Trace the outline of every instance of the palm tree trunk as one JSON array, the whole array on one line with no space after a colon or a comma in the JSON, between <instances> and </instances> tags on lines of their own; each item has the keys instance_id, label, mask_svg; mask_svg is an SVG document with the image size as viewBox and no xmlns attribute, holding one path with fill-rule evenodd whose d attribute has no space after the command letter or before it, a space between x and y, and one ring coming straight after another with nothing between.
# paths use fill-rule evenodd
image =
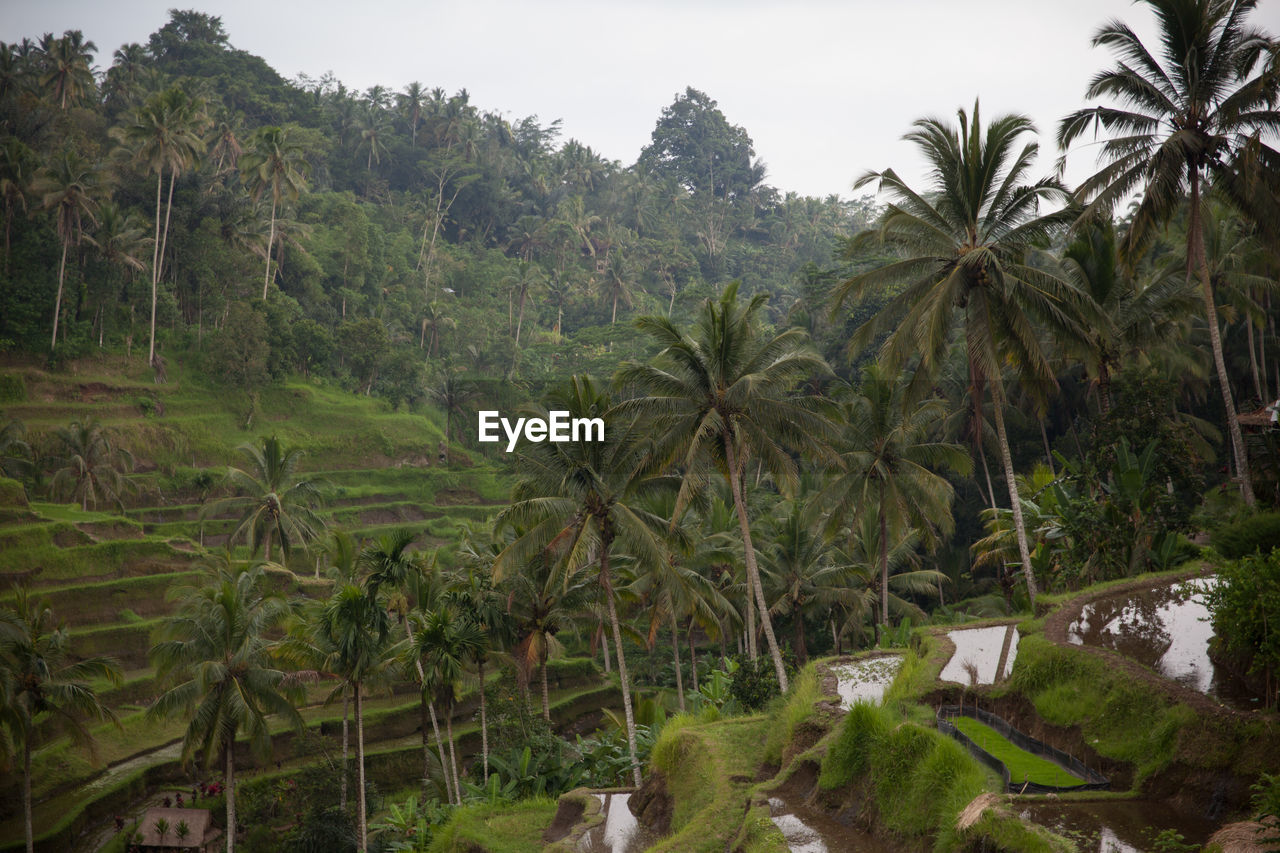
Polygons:
<instances>
[{"instance_id":1,"label":"palm tree trunk","mask_svg":"<svg viewBox=\"0 0 1280 853\"><path fill-rule=\"evenodd\" d=\"M691 690L695 693L699 691L696 652L694 643L693 622L693 617L690 617L690 622L688 632L689 649L691 664Z\"/></svg>"},{"instance_id":2,"label":"palm tree trunk","mask_svg":"<svg viewBox=\"0 0 1280 853\"><path fill-rule=\"evenodd\" d=\"M1207 322L1215 366L1225 408L1241 493L1247 506L1252 507L1256 504L1252 486L1249 462L1234 403L1224 358L1212 282L1204 249L1200 207L1199 172L1193 168L1190 175L1190 215L1188 227L1188 261L1196 266L1201 282Z\"/></svg>"},{"instance_id":3,"label":"palm tree trunk","mask_svg":"<svg viewBox=\"0 0 1280 853\"><path fill-rule=\"evenodd\" d=\"M342 746L342 769L340 783L340 809L345 815L347 807L347 803L349 767L349 725L348 718L350 697L346 685L344 685L343 694Z\"/></svg>"},{"instance_id":4,"label":"palm tree trunk","mask_svg":"<svg viewBox=\"0 0 1280 853\"><path fill-rule=\"evenodd\" d=\"M609 648L609 638L602 625L600 631L605 673L609 674L612 672Z\"/></svg>"},{"instance_id":5,"label":"palm tree trunk","mask_svg":"<svg viewBox=\"0 0 1280 853\"><path fill-rule=\"evenodd\" d=\"M520 340L523 318L527 295L527 289L522 289L520 295L518 317L517 317L515 333L515 345L518 349Z\"/></svg>"},{"instance_id":6,"label":"palm tree trunk","mask_svg":"<svg viewBox=\"0 0 1280 853\"><path fill-rule=\"evenodd\" d=\"M888 629L889 624L888 605L889 600L888 581L888 575L887 520L884 502L884 484L880 483L879 493L878 520L879 526L879 551L878 560L880 564L881 584L881 625Z\"/></svg>"},{"instance_id":7,"label":"palm tree trunk","mask_svg":"<svg viewBox=\"0 0 1280 853\"><path fill-rule=\"evenodd\" d=\"M225 773L224 780L226 792L226 823L227 853L234 853L236 828L235 780L234 775L234 736L228 736L224 742L225 760Z\"/></svg>"},{"instance_id":8,"label":"palm tree trunk","mask_svg":"<svg viewBox=\"0 0 1280 853\"><path fill-rule=\"evenodd\" d=\"M262 296L263 300L267 299L270 280L271 262L271 256L274 240L276 209L276 201L273 194L273 201L271 215L268 244L266 248L266 269L264 275L264 287Z\"/></svg>"},{"instance_id":9,"label":"palm tree trunk","mask_svg":"<svg viewBox=\"0 0 1280 853\"><path fill-rule=\"evenodd\" d=\"M1267 402L1262 387L1254 339L1254 331L1251 318L1246 316L1244 321L1246 332L1247 344L1250 356L1250 368L1256 396L1263 403Z\"/></svg>"},{"instance_id":10,"label":"palm tree trunk","mask_svg":"<svg viewBox=\"0 0 1280 853\"><path fill-rule=\"evenodd\" d=\"M755 625L755 614L756 610L753 600L753 591L748 581L745 587L744 611L745 619L745 637L743 638L749 660L753 662L758 658L757 641L757 633Z\"/></svg>"},{"instance_id":11,"label":"palm tree trunk","mask_svg":"<svg viewBox=\"0 0 1280 853\"><path fill-rule=\"evenodd\" d=\"M461 805L460 783L457 766L456 746L452 729L453 709L451 702L445 709L446 728L449 746L450 760L453 784L459 805Z\"/></svg>"},{"instance_id":12,"label":"palm tree trunk","mask_svg":"<svg viewBox=\"0 0 1280 853\"><path fill-rule=\"evenodd\" d=\"M482 766L483 782L487 786L488 774L488 749L487 716L485 688L485 663L484 658L480 657L477 662L478 668L480 699L480 716L482 735Z\"/></svg>"},{"instance_id":13,"label":"palm tree trunk","mask_svg":"<svg viewBox=\"0 0 1280 853\"><path fill-rule=\"evenodd\" d=\"M798 663L801 665L807 663L807 647L805 639L802 609L798 601L792 611L793 619L793 641Z\"/></svg>"},{"instance_id":14,"label":"palm tree trunk","mask_svg":"<svg viewBox=\"0 0 1280 853\"><path fill-rule=\"evenodd\" d=\"M612 529L606 524L602 536L600 563L601 583L603 587L615 644L627 732L629 754L632 766L633 782L637 788L641 783L641 773L636 744L635 722L628 676L623 649L620 625L611 585L609 555L612 538Z\"/></svg>"},{"instance_id":15,"label":"palm tree trunk","mask_svg":"<svg viewBox=\"0 0 1280 853\"><path fill-rule=\"evenodd\" d=\"M1031 565L1026 533L1006 430L1003 412L1003 396L1000 382L993 384L993 411L1006 481L1009 493L1017 540L1022 567L1027 586L1031 609L1034 615L1037 586Z\"/></svg>"},{"instance_id":16,"label":"palm tree trunk","mask_svg":"<svg viewBox=\"0 0 1280 853\"><path fill-rule=\"evenodd\" d=\"M65 266L68 249L68 244L64 241L59 272L58 286L53 321L53 327L51 343L51 350L57 347L56 346L62 297L64 286Z\"/></svg>"},{"instance_id":17,"label":"palm tree trunk","mask_svg":"<svg viewBox=\"0 0 1280 853\"><path fill-rule=\"evenodd\" d=\"M154 364L155 348L155 325L157 305L157 295L159 275L159 258L161 221L160 217L163 168L157 174L156 208L155 221L155 234L153 248L150 335L148 365Z\"/></svg>"},{"instance_id":18,"label":"palm tree trunk","mask_svg":"<svg viewBox=\"0 0 1280 853\"><path fill-rule=\"evenodd\" d=\"M547 665L545 657L541 663L541 686L542 708L544 720L550 722Z\"/></svg>"},{"instance_id":19,"label":"palm tree trunk","mask_svg":"<svg viewBox=\"0 0 1280 853\"><path fill-rule=\"evenodd\" d=\"M23 740L23 796L24 828L27 853L34 853L34 843L32 813L31 776L31 757L30 734Z\"/></svg>"},{"instance_id":20,"label":"palm tree trunk","mask_svg":"<svg viewBox=\"0 0 1280 853\"><path fill-rule=\"evenodd\" d=\"M745 507L744 496L736 456L730 437L726 434L724 439L730 479L741 532L744 544L744 554L749 583L755 592L761 622L774 666L780 689L783 694L787 693L789 688L788 680L772 625L758 569Z\"/></svg>"},{"instance_id":21,"label":"palm tree trunk","mask_svg":"<svg viewBox=\"0 0 1280 853\"><path fill-rule=\"evenodd\" d=\"M674 661L678 695L678 705L681 713L686 711L680 653L680 640L678 632L678 627L673 608L670 617Z\"/></svg>"},{"instance_id":22,"label":"palm tree trunk","mask_svg":"<svg viewBox=\"0 0 1280 853\"><path fill-rule=\"evenodd\" d=\"M157 285L162 276L164 259L167 246L167 237L170 225L170 221L172 206L172 198L176 176L176 171L171 171L171 179L167 195L166 208L164 227L161 238L161 244L159 248L158 263L156 274Z\"/></svg>"},{"instance_id":23,"label":"palm tree trunk","mask_svg":"<svg viewBox=\"0 0 1280 853\"><path fill-rule=\"evenodd\" d=\"M460 804L460 798L453 789L451 777L445 765L445 751L435 711L433 702L428 702L428 708L436 741L439 760L445 784L447 798L456 804Z\"/></svg>"},{"instance_id":24,"label":"palm tree trunk","mask_svg":"<svg viewBox=\"0 0 1280 853\"><path fill-rule=\"evenodd\" d=\"M357 679L354 684L354 697L357 737L357 758L358 770L357 774L358 790L358 835L359 843L358 850L362 853L367 850L367 814L364 751L361 682Z\"/></svg>"}]
</instances>

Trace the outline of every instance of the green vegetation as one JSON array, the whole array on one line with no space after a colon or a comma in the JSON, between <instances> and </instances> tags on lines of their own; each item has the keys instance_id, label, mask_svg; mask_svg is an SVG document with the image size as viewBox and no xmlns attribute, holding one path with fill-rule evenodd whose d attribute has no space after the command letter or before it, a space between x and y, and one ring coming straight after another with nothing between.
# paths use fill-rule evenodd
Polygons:
<instances>
[{"instance_id":1,"label":"green vegetation","mask_svg":"<svg viewBox=\"0 0 1280 853\"><path fill-rule=\"evenodd\" d=\"M864 174L889 203L802 198L769 188L749 134L692 87L664 110L636 164L613 163L537 118L511 119L420 84L355 93L333 79L284 81L260 59L234 49L219 17L175 9L159 32L104 59L79 30L0 47L0 171L5 233L0 278L0 582L0 672L0 754L23 771L0 786L0 819L55 847L107 812L190 776L173 756L220 774L229 850L369 848L384 831L444 850L536 848L556 795L582 784L636 783L649 765L672 797L672 833L657 850L778 849L761 796L814 779L826 798L867 807L881 835L934 848L1057 849L1000 808L956 819L993 782L961 747L927 727L950 646L936 626L974 619L1024 620L1013 677L976 693L1028 701L1046 724L1077 730L1100 756L1132 767L1135 791L1204 771L1270 781L1279 748L1271 714L1229 715L1044 634L1067 593L1178 566L1196 555L1196 527L1213 531L1223 582L1212 595L1216 658L1256 677L1270 706L1280 665L1276 528L1280 451L1265 414L1237 411L1274 398L1277 221L1280 41L1254 26L1254 0L1145 0L1158 19L1154 53L1123 23L1107 22L1094 40L1122 60L1087 86L1095 105L1066 117L1057 135L1063 153L1090 128L1102 131L1101 170L1076 189L1043 174L1033 124L1021 113L919 118L906 136L931 169L923 186L888 168ZM855 706L838 725L815 658L876 647L903 651L882 707ZM479 410L603 419L604 440L540 441L532 419L510 455L472 430ZM993 741L1016 778L1047 770ZM569 741L553 730L591 712L600 726ZM265 773L236 785L249 755Z\"/></svg>"},{"instance_id":2,"label":"green vegetation","mask_svg":"<svg viewBox=\"0 0 1280 853\"><path fill-rule=\"evenodd\" d=\"M1081 780L1053 762L1030 753L1014 745L998 732L976 719L962 716L951 720L957 729L967 736L980 747L1004 763L1009 770L1011 779L1015 782L1024 782L1061 787L1069 787L1081 784Z\"/></svg>"}]
</instances>

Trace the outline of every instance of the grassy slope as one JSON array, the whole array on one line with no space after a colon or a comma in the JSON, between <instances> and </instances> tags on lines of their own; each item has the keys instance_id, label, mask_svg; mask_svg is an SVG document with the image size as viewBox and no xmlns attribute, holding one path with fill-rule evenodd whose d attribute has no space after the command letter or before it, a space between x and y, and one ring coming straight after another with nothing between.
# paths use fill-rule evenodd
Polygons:
<instances>
[{"instance_id":1,"label":"grassy slope","mask_svg":"<svg viewBox=\"0 0 1280 853\"><path fill-rule=\"evenodd\" d=\"M53 792L93 775L96 767L151 750L181 734L177 724L147 724L136 713L158 690L145 659L152 629L174 606L165 596L172 587L197 579L193 565L201 553L199 512L203 491L196 475L206 468L219 477L224 466L243 463L234 448L272 434L306 449L302 472L319 474L331 499L320 515L361 537L405 525L418 533L419 548L442 547L457 540L464 525L486 523L510 489L506 475L490 465L473 465L461 454L442 467L435 456L441 432L438 414L392 412L380 401L297 380L262 390L250 411L250 398L205 385L178 368L163 387L152 384L147 373L119 358L74 364L57 375L32 368L5 369L22 377L26 399L4 403L3 414L24 421L29 440L90 415L105 424L138 461L123 507L90 507L27 500L19 484L4 479L0 487L0 603L13 601L9 583L28 575L36 597L45 599L71 630L73 653L123 655L128 681L122 688L104 692L107 703L123 717L123 729L103 729L96 760L59 742L37 753L37 791ZM283 575L274 582L286 592L320 594L328 585ZM60 794L37 822L45 827L64 821L72 798ZM371 712L416 717L403 699L370 702ZM203 530L212 547L233 523L214 519ZM313 726L340 713L330 707L306 712ZM292 568L307 573L311 567L303 557ZM454 549L442 548L442 562L449 563ZM14 805L2 791L5 811ZM164 412L144 416L144 408Z\"/></svg>"}]
</instances>

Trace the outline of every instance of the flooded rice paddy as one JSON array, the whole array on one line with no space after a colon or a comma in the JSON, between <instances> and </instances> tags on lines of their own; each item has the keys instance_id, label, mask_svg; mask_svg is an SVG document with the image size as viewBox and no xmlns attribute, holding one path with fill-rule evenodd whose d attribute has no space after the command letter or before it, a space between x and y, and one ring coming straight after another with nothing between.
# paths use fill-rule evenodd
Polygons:
<instances>
[{"instance_id":1,"label":"flooded rice paddy","mask_svg":"<svg viewBox=\"0 0 1280 853\"><path fill-rule=\"evenodd\" d=\"M895 677L901 665L902 659L900 655L888 655L860 660L849 663L832 666L831 670L837 679L837 687L843 709L848 710L855 702L880 703L884 693Z\"/></svg>"},{"instance_id":2,"label":"flooded rice paddy","mask_svg":"<svg viewBox=\"0 0 1280 853\"><path fill-rule=\"evenodd\" d=\"M1014 625L1001 625L988 627L953 630L946 635L955 644L956 650L940 674L940 680L967 684L992 684L1008 675L1012 670L1017 651L1018 633ZM976 678L970 671L970 666L975 670Z\"/></svg>"},{"instance_id":3,"label":"flooded rice paddy","mask_svg":"<svg viewBox=\"0 0 1280 853\"><path fill-rule=\"evenodd\" d=\"M1209 658L1209 644L1214 634L1204 595L1217 581L1211 577L1159 584L1143 590L1123 592L1104 597L1083 606L1079 616L1067 628L1067 638L1073 644L1095 646L1114 650L1190 688L1241 708L1256 707L1260 704L1239 681L1219 669Z\"/></svg>"},{"instance_id":4,"label":"flooded rice paddy","mask_svg":"<svg viewBox=\"0 0 1280 853\"><path fill-rule=\"evenodd\" d=\"M1156 849L1155 838L1162 831L1171 831L1182 836L1182 843L1199 846L1205 843L1216 827L1212 823L1162 801L1110 800L1082 802L1040 802L1020 805L1016 807L1022 819L1033 821L1075 841L1080 853L1141 853Z\"/></svg>"},{"instance_id":5,"label":"flooded rice paddy","mask_svg":"<svg viewBox=\"0 0 1280 853\"><path fill-rule=\"evenodd\" d=\"M578 845L579 853L639 853L657 842L658 838L647 828L639 823L628 807L630 793L594 793L601 803L605 820L587 832L581 839Z\"/></svg>"}]
</instances>

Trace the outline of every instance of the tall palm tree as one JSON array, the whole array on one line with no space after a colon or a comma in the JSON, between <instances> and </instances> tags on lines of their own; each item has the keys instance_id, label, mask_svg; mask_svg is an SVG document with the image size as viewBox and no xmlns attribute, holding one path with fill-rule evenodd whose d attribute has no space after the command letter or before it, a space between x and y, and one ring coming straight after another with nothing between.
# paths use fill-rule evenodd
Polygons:
<instances>
[{"instance_id":1,"label":"tall palm tree","mask_svg":"<svg viewBox=\"0 0 1280 853\"><path fill-rule=\"evenodd\" d=\"M323 523L313 510L320 500L319 481L298 477L297 469L304 452L301 448L289 448L274 435L264 439L261 447L246 443L236 449L251 463L248 471L228 466L225 482L245 494L229 496L206 505L200 512L200 520L227 512L241 512L240 519L228 542L247 535L253 555L265 544L265 560L271 561L273 539L278 541L287 558L294 544L304 544L316 538L323 529Z\"/></svg>"},{"instance_id":2,"label":"tall palm tree","mask_svg":"<svg viewBox=\"0 0 1280 853\"><path fill-rule=\"evenodd\" d=\"M779 685L785 693L788 681L760 579L747 511L743 479L748 461L757 459L785 492L798 482L797 467L787 448L820 450L830 424L816 409L814 399L791 395L796 383L829 370L823 358L808 347L804 333L793 328L768 338L758 331L758 316L767 298L763 293L741 304L737 299L739 282L731 282L718 298L703 301L693 334L680 331L668 318L650 316L639 320L636 325L663 348L652 364L627 364L618 373L618 382L636 387L645 395L622 404L619 411L642 416L655 430L658 456L663 462L679 464L683 477L676 505L677 515L707 482L713 465L720 467L729 482L743 543L749 590L753 590ZM754 653L754 633L747 638Z\"/></svg>"},{"instance_id":3,"label":"tall palm tree","mask_svg":"<svg viewBox=\"0 0 1280 853\"><path fill-rule=\"evenodd\" d=\"M114 447L110 436L100 424L91 417L55 431L58 450L57 461L60 467L51 481L51 492L60 497L68 497L80 503L82 510L87 511L90 503L96 507L100 499L121 505L120 496L128 485L123 474L133 468L134 458L126 449Z\"/></svg>"},{"instance_id":4,"label":"tall palm tree","mask_svg":"<svg viewBox=\"0 0 1280 853\"><path fill-rule=\"evenodd\" d=\"M1070 207L1041 215L1040 205L1068 202L1066 190L1053 179L1025 182L1039 146L1033 141L1017 147L1024 134L1035 132L1030 119L1015 114L998 117L983 128L976 102L971 120L963 109L958 111L958 128L936 118L919 119L905 138L915 144L932 168L932 185L924 195L912 189L892 169L863 175L855 186L877 183L893 197L876 231L863 233L900 249L902 259L848 279L835 291L835 304L891 286L902 287L877 314L855 332L854 346L865 346L882 332L890 332L879 354L887 370L911 369L909 398L918 398L941 369L956 334L962 336L975 405L991 393L1003 468L1017 527L1023 574L1034 606L1036 583L1027 548L1004 417L1005 391L999 366L1011 362L1040 394L1056 385L1036 319L1059 333L1079 325L1072 317L1086 315L1087 301L1062 278L1026 260L1033 248L1075 219Z\"/></svg>"},{"instance_id":5,"label":"tall palm tree","mask_svg":"<svg viewBox=\"0 0 1280 853\"><path fill-rule=\"evenodd\" d=\"M251 142L249 150L240 158L240 165L246 186L256 199L269 191L271 198L271 212L264 278L263 300L267 298L271 275L271 256L275 241L275 228L278 209L283 200L295 200L306 188L306 175L310 167L303 148L293 137L290 129L276 126L258 128Z\"/></svg>"},{"instance_id":6,"label":"tall palm tree","mask_svg":"<svg viewBox=\"0 0 1280 853\"><path fill-rule=\"evenodd\" d=\"M83 218L92 220L98 201L97 197L103 188L99 168L69 149L54 158L36 177L35 190L42 195L42 207L53 211L55 229L62 247L51 342L51 350L56 347L64 286L67 254L70 247L78 243L83 235Z\"/></svg>"},{"instance_id":7,"label":"tall palm tree","mask_svg":"<svg viewBox=\"0 0 1280 853\"><path fill-rule=\"evenodd\" d=\"M1258 0L1142 0L1155 13L1161 46L1155 56L1128 25L1114 19L1095 32L1092 45L1109 47L1118 57L1117 65L1094 76L1085 97L1109 97L1120 106L1097 106L1076 111L1061 122L1057 142L1064 151L1091 128L1101 128L1113 135L1099 148L1100 169L1080 186L1076 193L1089 203L1084 215L1103 215L1136 190L1142 195L1121 248L1131 265L1149 243L1157 228L1189 204L1186 238L1187 275L1199 277L1215 369L1227 416L1229 433L1242 495L1249 506L1255 505L1246 446L1241 433L1224 358L1213 285L1204 249L1202 188L1208 180L1230 177L1240 153L1247 147L1266 152L1265 159L1274 164L1280 155L1261 141L1280 133L1280 64L1275 61L1276 42L1247 21Z\"/></svg>"},{"instance_id":8,"label":"tall palm tree","mask_svg":"<svg viewBox=\"0 0 1280 853\"><path fill-rule=\"evenodd\" d=\"M19 209L25 214L27 210L27 195L32 189L33 180L37 171L37 162L34 152L15 136L9 136L0 143L0 196L3 200L5 223L5 262L4 271L8 274L11 254L11 231L14 214Z\"/></svg>"},{"instance_id":9,"label":"tall palm tree","mask_svg":"<svg viewBox=\"0 0 1280 853\"><path fill-rule=\"evenodd\" d=\"M97 228L93 234L84 236L85 241L94 247L110 268L124 271L131 279L133 273L146 269L142 257L147 240L145 226L139 215L132 211L124 211L112 202L104 202L99 207ZM109 291L100 295L98 299L98 309L99 345L101 349L106 324L103 316L104 302L113 294ZM107 283L118 286L120 280L109 278Z\"/></svg>"},{"instance_id":10,"label":"tall palm tree","mask_svg":"<svg viewBox=\"0 0 1280 853\"><path fill-rule=\"evenodd\" d=\"M424 662L425 668L430 674L428 681L434 688L434 694L443 706L450 757L446 773L450 771L457 804L461 804L461 792L452 722L458 697L458 689L470 665L482 655L485 642L484 632L480 626L455 614L450 607L444 605L424 615L412 650L416 658Z\"/></svg>"},{"instance_id":11,"label":"tall palm tree","mask_svg":"<svg viewBox=\"0 0 1280 853\"><path fill-rule=\"evenodd\" d=\"M609 414L612 399L587 376L575 376L563 387L549 395L548 409L568 411L571 418L608 418L603 440L528 444L518 458L521 479L513 489L513 504L499 516L499 524L512 524L528 530L499 556L495 569L500 572L541 552L556 560L570 576L598 564L598 583L608 611L615 646L634 775L638 786L640 770L635 745L634 717L611 566L615 547L647 565L657 565L669 559L661 531L667 522L646 510L636 500L639 494L661 490L668 483L653 474L656 458L640 426Z\"/></svg>"},{"instance_id":12,"label":"tall palm tree","mask_svg":"<svg viewBox=\"0 0 1280 853\"><path fill-rule=\"evenodd\" d=\"M74 30L65 32L62 38L54 39L51 34L42 39L40 46L45 69L39 80L40 87L47 91L60 110L64 111L70 106L82 100L94 90L95 84L91 66L94 53L97 49L95 43L84 39L82 31Z\"/></svg>"},{"instance_id":13,"label":"tall palm tree","mask_svg":"<svg viewBox=\"0 0 1280 853\"><path fill-rule=\"evenodd\" d=\"M382 676L394 654L394 648L389 644L390 622L385 609L359 585L349 584L337 589L330 598L321 617L321 631L329 637L335 651L332 657L334 669L344 678L353 694L357 737L357 790L359 851L367 850L367 817L363 725L363 688L367 682L378 680Z\"/></svg>"},{"instance_id":14,"label":"tall palm tree","mask_svg":"<svg viewBox=\"0 0 1280 853\"><path fill-rule=\"evenodd\" d=\"M889 528L917 528L925 545L931 547L954 530L951 504L955 489L936 469L945 468L967 476L972 470L972 459L962 446L933 439L946 415L944 402L935 399L913 407L904 406L901 384L875 363L864 368L861 385L842 410L840 448L841 468L823 492L834 520L866 513L875 515L879 529L881 590L880 626L889 626Z\"/></svg>"},{"instance_id":15,"label":"tall palm tree","mask_svg":"<svg viewBox=\"0 0 1280 853\"><path fill-rule=\"evenodd\" d=\"M199 585L174 588L169 597L180 602L177 612L160 627L150 653L161 683L174 682L147 710L155 718L182 716L189 720L182 742L183 762L199 757L204 765L211 765L221 749L225 767L227 852L234 853L236 832L234 747L238 733L247 733L251 748L260 756L268 755L272 746L267 717L278 714L300 731L304 725L289 694L287 675L272 664L270 636L288 614L288 603L276 593L264 592L265 581L261 566L237 567L225 561L211 565Z\"/></svg>"},{"instance_id":16,"label":"tall palm tree","mask_svg":"<svg viewBox=\"0 0 1280 853\"><path fill-rule=\"evenodd\" d=\"M412 81L403 92L397 95L400 107L406 114L411 128L411 146L416 148L416 137L418 126L421 122L426 101L427 92L419 81Z\"/></svg>"},{"instance_id":17,"label":"tall palm tree","mask_svg":"<svg viewBox=\"0 0 1280 853\"><path fill-rule=\"evenodd\" d=\"M172 206L174 184L181 173L193 167L206 147L200 133L205 120L202 102L187 95L181 87L173 86L148 98L144 104L135 110L129 122L114 131L114 135L130 150L135 161L157 177L152 273L152 299L148 364L155 364L155 328L158 286L160 280ZM170 177L167 203L162 230L160 213L163 178L166 170Z\"/></svg>"},{"instance_id":18,"label":"tall palm tree","mask_svg":"<svg viewBox=\"0 0 1280 853\"><path fill-rule=\"evenodd\" d=\"M83 718L116 721L114 714L100 702L92 683L95 679L106 679L115 686L122 682L121 670L113 660L103 657L72 661L69 631L54 621L54 615L45 603L30 600L26 588L19 587L11 610L7 607L0 610L0 728L5 742L0 744L0 751L21 754L24 828L27 853L32 853L34 846L32 818L31 758L36 739L57 731L67 731L76 743L91 744L91 735L84 725Z\"/></svg>"}]
</instances>

